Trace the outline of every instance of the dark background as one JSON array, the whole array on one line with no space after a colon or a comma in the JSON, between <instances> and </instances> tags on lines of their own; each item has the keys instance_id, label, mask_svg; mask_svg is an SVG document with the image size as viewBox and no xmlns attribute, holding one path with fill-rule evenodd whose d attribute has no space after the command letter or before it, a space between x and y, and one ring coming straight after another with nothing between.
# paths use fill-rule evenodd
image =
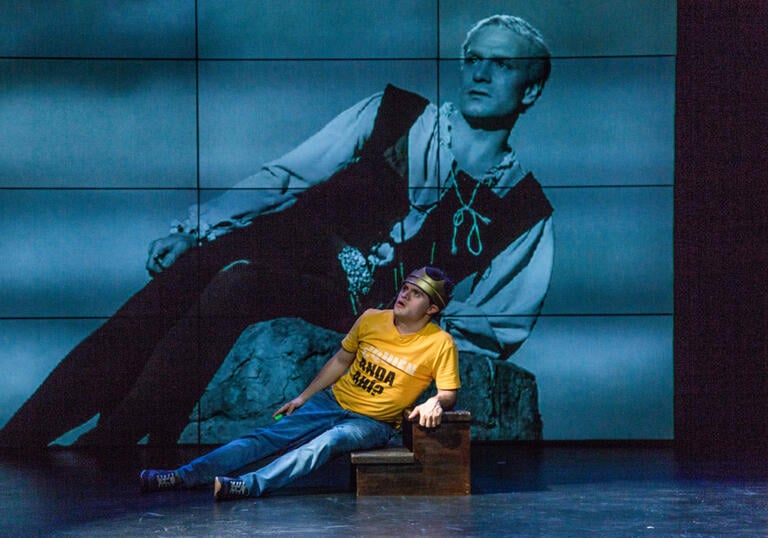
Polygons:
<instances>
[{"instance_id":1,"label":"dark background","mask_svg":"<svg viewBox=\"0 0 768 538\"><path fill-rule=\"evenodd\" d=\"M682 0L678 3L678 34L675 215L675 441L681 449L700 454L754 451L763 459L768 442L768 336L768 295L766 291L768 222L766 215L768 196L765 150L768 145L766 130L766 78L768 74L765 27L768 5L758 0L729 2Z\"/></svg>"}]
</instances>

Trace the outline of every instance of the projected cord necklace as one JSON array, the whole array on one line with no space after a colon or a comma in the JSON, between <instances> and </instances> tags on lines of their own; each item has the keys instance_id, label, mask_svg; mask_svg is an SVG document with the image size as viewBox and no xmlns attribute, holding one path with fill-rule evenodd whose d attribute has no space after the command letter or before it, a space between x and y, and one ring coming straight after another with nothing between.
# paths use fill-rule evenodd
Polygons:
<instances>
[{"instance_id":1,"label":"projected cord necklace","mask_svg":"<svg viewBox=\"0 0 768 538\"><path fill-rule=\"evenodd\" d=\"M479 221L486 225L492 222L490 218L484 216L472 207L479 189L481 185L486 185L492 187L495 182L494 178L488 177L476 182L468 202L465 202L460 192L457 179L452 168L450 174L453 181L454 188L458 201L461 206L453 215L453 231L451 249L451 253L455 256L458 252L458 248L456 242L459 227L464 223L465 213L468 213L472 220L472 223L466 239L466 246L468 251L475 256L481 255L483 248L480 232Z\"/></svg>"}]
</instances>

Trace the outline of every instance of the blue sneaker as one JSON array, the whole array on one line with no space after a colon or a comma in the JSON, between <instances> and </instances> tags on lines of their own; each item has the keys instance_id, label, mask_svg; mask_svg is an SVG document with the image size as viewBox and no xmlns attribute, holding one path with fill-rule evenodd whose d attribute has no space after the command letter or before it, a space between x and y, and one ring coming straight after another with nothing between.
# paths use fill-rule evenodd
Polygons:
<instances>
[{"instance_id":1,"label":"blue sneaker","mask_svg":"<svg viewBox=\"0 0 768 538\"><path fill-rule=\"evenodd\" d=\"M141 492L149 492L178 489L182 486L182 479L175 471L169 470L145 470L140 471Z\"/></svg>"},{"instance_id":2,"label":"blue sneaker","mask_svg":"<svg viewBox=\"0 0 768 538\"><path fill-rule=\"evenodd\" d=\"M214 490L214 499L217 501L239 499L249 497L249 490L244 480L225 477L215 477Z\"/></svg>"}]
</instances>

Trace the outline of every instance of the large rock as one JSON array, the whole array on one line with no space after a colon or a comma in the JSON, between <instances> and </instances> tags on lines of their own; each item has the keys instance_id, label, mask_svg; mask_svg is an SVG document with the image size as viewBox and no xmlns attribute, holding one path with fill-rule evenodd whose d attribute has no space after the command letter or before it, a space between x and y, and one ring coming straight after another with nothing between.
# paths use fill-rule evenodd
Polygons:
<instances>
[{"instance_id":1,"label":"large rock","mask_svg":"<svg viewBox=\"0 0 768 538\"><path fill-rule=\"evenodd\" d=\"M471 411L472 417L471 436L473 440L539 440L542 436L542 423L538 408L538 390L534 375L510 362L494 360L469 353L461 353L460 358L460 368L462 384L458 400L457 407Z\"/></svg>"},{"instance_id":2,"label":"large rock","mask_svg":"<svg viewBox=\"0 0 768 538\"><path fill-rule=\"evenodd\" d=\"M342 335L293 318L281 318L255 324L244 331L209 384L200 401L190 416L190 422L180 436L179 443L223 443L251 431L254 427L269 425L272 421L271 415L282 404L299 394L339 347ZM473 416L472 439L480 440L540 439L542 427L538 409L537 386L533 375L511 363L491 360L470 354L462 354L460 358L462 384L458 407L470 410Z\"/></svg>"}]
</instances>

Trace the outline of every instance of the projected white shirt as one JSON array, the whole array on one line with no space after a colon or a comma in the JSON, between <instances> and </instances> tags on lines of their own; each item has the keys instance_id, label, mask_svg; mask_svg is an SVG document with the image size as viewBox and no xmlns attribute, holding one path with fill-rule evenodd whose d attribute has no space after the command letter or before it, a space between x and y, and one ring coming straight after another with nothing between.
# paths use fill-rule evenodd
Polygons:
<instances>
[{"instance_id":1,"label":"projected white shirt","mask_svg":"<svg viewBox=\"0 0 768 538\"><path fill-rule=\"evenodd\" d=\"M441 323L453 336L460 350L474 352L493 358L506 358L527 338L541 309L551 276L554 246L552 218L548 217L540 221L501 252L483 272L479 280L474 273L458 283L452 300L443 313ZM314 135L288 153L262 167L259 172L242 180L222 195L199 206L190 206L188 219L178 225L186 231L211 240L236 228L247 226L257 216L285 209L295 201L295 195L326 180L353 162L371 133L383 93L383 91L361 101L340 114ZM451 116L457 112L451 103L439 107L430 103L409 131L409 182L410 214L393 228L391 235L394 245L418 232L428 212L453 185L453 172L458 168L451 150ZM482 178L493 184L493 192L502 197L527 174L512 150ZM380 251L385 261L387 248Z\"/></svg>"}]
</instances>

